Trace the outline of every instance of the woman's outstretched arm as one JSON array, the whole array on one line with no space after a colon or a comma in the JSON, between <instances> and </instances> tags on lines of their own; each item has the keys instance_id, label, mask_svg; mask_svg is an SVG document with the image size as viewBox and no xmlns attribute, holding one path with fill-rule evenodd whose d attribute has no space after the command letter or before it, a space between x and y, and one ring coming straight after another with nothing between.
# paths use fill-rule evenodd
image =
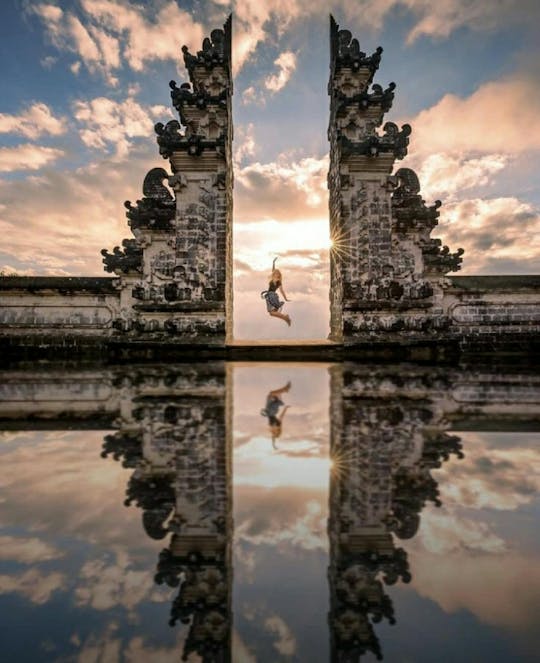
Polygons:
<instances>
[{"instance_id":1,"label":"woman's outstretched arm","mask_svg":"<svg viewBox=\"0 0 540 663\"><path fill-rule=\"evenodd\" d=\"M282 284L279 288L279 290L281 293L285 301L292 301L288 299L283 288L283 286Z\"/></svg>"}]
</instances>

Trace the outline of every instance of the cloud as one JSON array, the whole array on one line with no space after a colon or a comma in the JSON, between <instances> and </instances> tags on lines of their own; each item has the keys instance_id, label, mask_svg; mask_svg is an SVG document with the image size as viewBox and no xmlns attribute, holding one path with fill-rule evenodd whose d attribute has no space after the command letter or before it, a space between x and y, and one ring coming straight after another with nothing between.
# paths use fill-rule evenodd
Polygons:
<instances>
[{"instance_id":1,"label":"cloud","mask_svg":"<svg viewBox=\"0 0 540 663\"><path fill-rule=\"evenodd\" d=\"M261 163L255 162L237 170L235 174L235 217L242 221L250 221L268 218L286 221L302 218L328 217L328 202L327 182L328 158L305 157L296 161L285 155L281 155L276 162Z\"/></svg>"},{"instance_id":2,"label":"cloud","mask_svg":"<svg viewBox=\"0 0 540 663\"><path fill-rule=\"evenodd\" d=\"M241 162L248 157L253 157L257 151L254 134L254 123L248 123L245 127L240 126L236 132L235 141L234 161L237 169Z\"/></svg>"},{"instance_id":3,"label":"cloud","mask_svg":"<svg viewBox=\"0 0 540 663\"><path fill-rule=\"evenodd\" d=\"M273 644L274 648L283 656L293 656L296 651L296 639L288 626L282 618L277 615L272 615L264 620L264 629L277 636L277 640Z\"/></svg>"},{"instance_id":4,"label":"cloud","mask_svg":"<svg viewBox=\"0 0 540 663\"><path fill-rule=\"evenodd\" d=\"M270 75L264 80L264 85L266 89L274 93L275 93L283 89L290 79L296 68L296 55L291 51L285 51L278 56L274 63L278 68L278 72Z\"/></svg>"},{"instance_id":5,"label":"cloud","mask_svg":"<svg viewBox=\"0 0 540 663\"><path fill-rule=\"evenodd\" d=\"M499 511L511 511L531 503L540 490L540 454L531 445L530 438L525 438L520 443L520 436L514 436L515 444L511 447L498 447L490 443L489 434L470 434L461 434L467 451L466 462L455 462L443 466L437 473L437 477L440 481L442 502L469 509L480 509L487 508Z\"/></svg>"},{"instance_id":6,"label":"cloud","mask_svg":"<svg viewBox=\"0 0 540 663\"><path fill-rule=\"evenodd\" d=\"M116 606L121 605L131 611L151 594L154 588L153 577L146 570L140 571L134 570L126 553L117 551L115 564L108 564L103 560L98 559L87 561L80 570L77 586L75 590L75 603L80 606L88 605L97 610L108 610Z\"/></svg>"},{"instance_id":7,"label":"cloud","mask_svg":"<svg viewBox=\"0 0 540 663\"><path fill-rule=\"evenodd\" d=\"M64 151L56 148L33 145L28 143L12 147L0 147L0 172L11 172L27 170L37 170L59 159L65 155Z\"/></svg>"},{"instance_id":8,"label":"cloud","mask_svg":"<svg viewBox=\"0 0 540 663\"><path fill-rule=\"evenodd\" d=\"M120 159L126 157L133 144L133 138L144 138L148 140L152 133L155 118L168 115L172 116L172 112L166 107L159 105L143 107L131 97L121 103L105 97L99 97L88 101L77 100L73 105L74 117L80 126L79 135L84 144L91 148L103 151L109 151L111 147L115 150L115 156Z\"/></svg>"},{"instance_id":9,"label":"cloud","mask_svg":"<svg viewBox=\"0 0 540 663\"><path fill-rule=\"evenodd\" d=\"M0 209L0 231L4 235L3 252L14 257L9 261L23 269L30 267L38 273L53 274L103 274L100 250L105 247L111 248L123 238L131 236L125 217L124 199L135 200L140 197L142 182L147 169L162 164L153 145L142 145L140 149L132 149L129 161L120 162L106 158L72 171L43 170L38 177L14 181L0 181L0 197L5 203L5 208ZM28 147L29 159L36 158L36 148ZM125 130L120 127L117 134L123 142L129 140L121 133ZM24 229L21 226L21 219L25 219ZM3 154L0 150L0 168Z\"/></svg>"},{"instance_id":10,"label":"cloud","mask_svg":"<svg viewBox=\"0 0 540 663\"><path fill-rule=\"evenodd\" d=\"M66 129L66 117L56 118L46 104L41 102L36 102L17 115L13 115L0 113L0 133L4 133L19 134L31 139L35 139L44 134L56 136L65 133Z\"/></svg>"},{"instance_id":11,"label":"cloud","mask_svg":"<svg viewBox=\"0 0 540 663\"><path fill-rule=\"evenodd\" d=\"M437 554L449 554L460 550L477 551L496 554L505 552L507 548L505 541L491 531L488 524L457 516L453 513L447 513L430 509L422 515L421 539L423 546L430 552Z\"/></svg>"},{"instance_id":12,"label":"cloud","mask_svg":"<svg viewBox=\"0 0 540 663\"><path fill-rule=\"evenodd\" d=\"M433 556L429 554L411 552L410 559L415 589L421 595L433 599L446 613L455 613L461 610L467 610L473 614L482 622L521 631L534 630L537 626L537 615L540 602L540 569L537 559L515 553L497 556L482 554L471 555L466 552Z\"/></svg>"},{"instance_id":13,"label":"cloud","mask_svg":"<svg viewBox=\"0 0 540 663\"><path fill-rule=\"evenodd\" d=\"M30 569L22 574L9 576L5 575L0 575L0 594L9 593L18 593L29 600L33 603L41 605L47 603L54 592L62 590L65 586L66 582L66 577L58 572L54 572L47 574L43 574L36 569Z\"/></svg>"},{"instance_id":14,"label":"cloud","mask_svg":"<svg viewBox=\"0 0 540 663\"><path fill-rule=\"evenodd\" d=\"M77 7L69 11L44 3L31 5L29 11L40 18L53 45L59 50L76 54L91 73L100 73L109 85L116 86L118 82L117 72L126 64L136 71L141 71L151 62L158 60L181 60L180 46L185 43L199 50L205 33L202 27L187 11L180 8L176 2L152 3L151 7L113 0L81 0Z\"/></svg>"},{"instance_id":15,"label":"cloud","mask_svg":"<svg viewBox=\"0 0 540 663\"><path fill-rule=\"evenodd\" d=\"M325 486L317 491L311 488L297 488L289 487L265 488L260 485L235 485L235 494L239 495L238 505L235 509L235 540L241 545L247 543L257 546L262 545L280 546L286 545L308 550L327 550L328 546L326 529L327 525L327 497L328 465L327 465Z\"/></svg>"},{"instance_id":16,"label":"cloud","mask_svg":"<svg viewBox=\"0 0 540 663\"><path fill-rule=\"evenodd\" d=\"M427 200L444 199L445 204L466 190L484 186L492 183L494 176L505 168L508 162L508 156L499 154L490 154L483 156L469 158L462 155L443 153L435 153L424 159L418 171L418 175L422 185L422 194Z\"/></svg>"},{"instance_id":17,"label":"cloud","mask_svg":"<svg viewBox=\"0 0 540 663\"><path fill-rule=\"evenodd\" d=\"M33 564L62 557L64 553L53 546L37 538L30 538L7 536L0 536L0 560L13 561L24 564Z\"/></svg>"},{"instance_id":18,"label":"cloud","mask_svg":"<svg viewBox=\"0 0 540 663\"><path fill-rule=\"evenodd\" d=\"M461 246L466 250L463 273L537 273L540 269L540 210L513 197L506 198L478 199L464 200L446 205L441 208L441 222L433 234L442 238L444 242L453 247ZM519 256L521 263L506 263ZM512 268L504 270L505 265Z\"/></svg>"},{"instance_id":19,"label":"cloud","mask_svg":"<svg viewBox=\"0 0 540 663\"><path fill-rule=\"evenodd\" d=\"M40 64L46 69L51 69L54 65L57 62L58 58L50 55L46 56L40 60Z\"/></svg>"},{"instance_id":20,"label":"cloud","mask_svg":"<svg viewBox=\"0 0 540 663\"><path fill-rule=\"evenodd\" d=\"M485 83L469 96L464 98L451 94L445 95L439 102L410 119L413 129L411 140L411 154L431 152L470 154L475 152L506 155L514 155L521 152L540 149L540 86L537 81L525 78L507 78L503 80Z\"/></svg>"}]
</instances>

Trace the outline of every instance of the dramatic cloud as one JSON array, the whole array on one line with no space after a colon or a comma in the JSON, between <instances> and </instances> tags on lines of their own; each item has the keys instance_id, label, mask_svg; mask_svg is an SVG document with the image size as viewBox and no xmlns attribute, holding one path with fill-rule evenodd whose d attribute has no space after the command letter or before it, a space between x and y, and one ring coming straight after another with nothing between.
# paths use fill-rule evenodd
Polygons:
<instances>
[{"instance_id":1,"label":"dramatic cloud","mask_svg":"<svg viewBox=\"0 0 540 663\"><path fill-rule=\"evenodd\" d=\"M538 82L530 79L509 78L501 81L493 81L483 84L470 96L462 98L452 94L445 95L437 104L421 112L414 118L409 119L414 129L411 139L411 152L471 153L478 152L489 154L515 154L520 152L540 149L540 86Z\"/></svg>"},{"instance_id":2,"label":"dramatic cloud","mask_svg":"<svg viewBox=\"0 0 540 663\"><path fill-rule=\"evenodd\" d=\"M131 236L124 214L123 201L127 199L135 200L140 197L142 180L148 168L162 164L156 159L154 146L145 146L148 151L133 154L128 163L106 160L69 172L44 170L37 178L0 183L0 197L6 205L0 211L0 230L4 236L3 251L11 256L22 269L33 267L38 273L55 274L103 274L100 252L101 248L115 246L123 237ZM34 147L28 147L28 159L35 159L37 154ZM24 219L24 232L21 232L21 219ZM0 165L3 156L0 150Z\"/></svg>"},{"instance_id":3,"label":"dramatic cloud","mask_svg":"<svg viewBox=\"0 0 540 663\"><path fill-rule=\"evenodd\" d=\"M447 203L464 191L487 185L491 183L495 175L504 169L508 162L506 155L492 154L475 158L471 158L446 153L435 153L424 159L419 168L418 173L421 184L421 190L423 197L430 201L440 198Z\"/></svg>"},{"instance_id":4,"label":"dramatic cloud","mask_svg":"<svg viewBox=\"0 0 540 663\"><path fill-rule=\"evenodd\" d=\"M28 143L12 147L0 147L0 172L6 173L9 172L29 170L35 171L59 159L64 156L64 151L55 148L33 145Z\"/></svg>"},{"instance_id":5,"label":"dramatic cloud","mask_svg":"<svg viewBox=\"0 0 540 663\"><path fill-rule=\"evenodd\" d=\"M138 571L134 569L126 553L122 551L117 551L116 562L111 565L102 560L91 560L86 562L80 570L78 582L75 592L75 603L80 606L89 605L96 610L108 610L118 605L121 605L131 612L140 603L149 597L155 586L151 575L146 569Z\"/></svg>"},{"instance_id":6,"label":"dramatic cloud","mask_svg":"<svg viewBox=\"0 0 540 663\"><path fill-rule=\"evenodd\" d=\"M0 133L6 133L19 134L31 139L35 139L44 134L49 134L55 136L62 134L66 131L66 118L56 118L52 113L49 107L43 103L34 103L18 115L13 115L0 113Z\"/></svg>"},{"instance_id":7,"label":"dramatic cloud","mask_svg":"<svg viewBox=\"0 0 540 663\"><path fill-rule=\"evenodd\" d=\"M281 155L276 162L264 163L255 162L236 171L235 178L235 217L242 221L252 221L262 219L275 219L281 221L288 221L318 217L327 217L328 211L327 206L328 194L326 182L328 163L328 157L319 158L309 157L296 161L285 155Z\"/></svg>"}]
</instances>

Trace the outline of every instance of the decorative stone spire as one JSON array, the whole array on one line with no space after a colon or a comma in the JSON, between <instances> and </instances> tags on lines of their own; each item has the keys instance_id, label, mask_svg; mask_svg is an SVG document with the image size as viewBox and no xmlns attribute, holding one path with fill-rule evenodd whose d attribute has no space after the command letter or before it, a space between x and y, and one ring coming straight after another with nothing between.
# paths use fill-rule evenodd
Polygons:
<instances>
[{"instance_id":1,"label":"decorative stone spire","mask_svg":"<svg viewBox=\"0 0 540 663\"><path fill-rule=\"evenodd\" d=\"M346 344L397 341L401 335L408 343L433 337L450 323L442 308L444 274L459 269L463 250L452 253L429 235L437 223L439 202L428 208L420 196L418 179L412 170L403 167L391 176L395 161L407 156L411 127L407 123L401 127L387 121L380 131L384 116L391 108L396 86L391 82L386 89L371 82L381 62L382 47L378 47L370 57L361 51L359 43L348 30L341 30L331 15L330 20L330 121L328 134L330 142L330 167L328 181L330 192L331 272L331 337Z\"/></svg>"},{"instance_id":2,"label":"decorative stone spire","mask_svg":"<svg viewBox=\"0 0 540 663\"><path fill-rule=\"evenodd\" d=\"M398 374L395 367L370 368L347 363L331 371L331 449L330 508L328 528L330 551L329 583L330 587L330 613L329 618L332 658L337 663L356 663L369 651L382 661L382 650L373 625L385 620L395 624L394 606L386 588L398 582L409 583L412 578L406 551L398 546L395 539L410 539L418 532L421 512L428 502L441 506L437 484L431 473L453 454L463 458L460 439L443 431L439 411L426 397L430 390L430 375L425 373L423 383L405 371Z\"/></svg>"},{"instance_id":3,"label":"decorative stone spire","mask_svg":"<svg viewBox=\"0 0 540 663\"><path fill-rule=\"evenodd\" d=\"M231 447L227 432L231 424L225 404L226 373L223 362L202 366L185 366L180 370L146 369L139 373L134 369L125 377L122 386L132 385L134 399L122 409L122 429L104 439L102 458L111 455L133 471L127 486L125 506L135 504L142 512L142 524L147 536L156 540L171 538L159 556L154 582L179 589L171 607L169 624L174 627L178 621L187 626L182 661L194 653L207 663L226 663L231 660L231 609L232 591L231 548L232 531L231 500Z\"/></svg>"},{"instance_id":4,"label":"decorative stone spire","mask_svg":"<svg viewBox=\"0 0 540 663\"><path fill-rule=\"evenodd\" d=\"M213 30L195 56L185 46L181 49L190 81L178 86L174 80L170 82L172 104L179 113L179 119L155 125L159 154L170 162L171 176L163 168L153 168L146 176L143 187L144 197L134 205L126 200L127 218L135 239L124 242L124 256L117 247L112 255L103 250L105 268L119 275L121 315L112 323L118 334L133 340L153 343L172 342L223 346L232 329L232 205L231 34L232 24L230 16L222 29Z\"/></svg>"}]
</instances>

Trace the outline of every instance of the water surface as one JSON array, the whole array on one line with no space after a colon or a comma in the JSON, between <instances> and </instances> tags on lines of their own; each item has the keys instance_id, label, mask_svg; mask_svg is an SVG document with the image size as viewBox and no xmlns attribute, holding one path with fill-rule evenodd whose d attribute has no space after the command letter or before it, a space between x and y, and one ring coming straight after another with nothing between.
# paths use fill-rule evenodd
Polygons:
<instances>
[{"instance_id":1,"label":"water surface","mask_svg":"<svg viewBox=\"0 0 540 663\"><path fill-rule=\"evenodd\" d=\"M514 367L435 368L409 365L241 364L210 363L124 367L36 367L3 371L1 393L0 603L4 660L13 661L284 661L534 661L538 660L540 599L539 474L540 382L531 371Z\"/></svg>"}]
</instances>

